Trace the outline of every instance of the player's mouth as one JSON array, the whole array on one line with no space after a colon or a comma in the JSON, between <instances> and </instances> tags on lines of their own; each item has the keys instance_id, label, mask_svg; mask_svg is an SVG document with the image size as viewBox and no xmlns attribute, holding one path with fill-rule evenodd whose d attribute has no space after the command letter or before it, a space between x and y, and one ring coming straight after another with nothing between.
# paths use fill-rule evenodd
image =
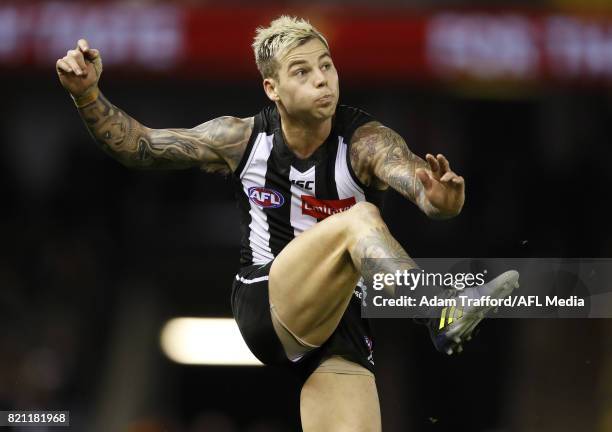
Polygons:
<instances>
[{"instance_id":1,"label":"player's mouth","mask_svg":"<svg viewBox=\"0 0 612 432\"><path fill-rule=\"evenodd\" d=\"M322 105L328 105L334 102L334 98L332 94L328 94L326 95L325 95L316 99L315 98L315 103Z\"/></svg>"}]
</instances>

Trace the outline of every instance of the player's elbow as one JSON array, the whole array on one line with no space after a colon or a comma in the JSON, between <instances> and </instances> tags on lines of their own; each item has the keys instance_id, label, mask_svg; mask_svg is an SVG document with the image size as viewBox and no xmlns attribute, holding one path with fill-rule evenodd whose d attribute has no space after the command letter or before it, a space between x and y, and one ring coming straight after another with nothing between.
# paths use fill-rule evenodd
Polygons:
<instances>
[{"instance_id":1,"label":"player's elbow","mask_svg":"<svg viewBox=\"0 0 612 432\"><path fill-rule=\"evenodd\" d=\"M113 155L113 158L118 162L124 167L128 169L135 170L150 170L158 167L158 163L154 160L140 160L137 156L133 155Z\"/></svg>"}]
</instances>

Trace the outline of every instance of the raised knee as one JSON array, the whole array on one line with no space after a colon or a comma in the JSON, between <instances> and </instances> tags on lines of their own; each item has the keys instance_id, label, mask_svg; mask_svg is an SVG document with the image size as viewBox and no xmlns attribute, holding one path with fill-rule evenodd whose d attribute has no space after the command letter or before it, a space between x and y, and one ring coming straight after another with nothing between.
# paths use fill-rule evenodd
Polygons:
<instances>
[{"instance_id":1,"label":"raised knee","mask_svg":"<svg viewBox=\"0 0 612 432\"><path fill-rule=\"evenodd\" d=\"M378 207L368 202L358 202L349 209L341 213L332 216L328 219L333 219L339 230L339 233L347 239L353 239L359 236L364 230L368 230L374 227L385 225Z\"/></svg>"},{"instance_id":2,"label":"raised knee","mask_svg":"<svg viewBox=\"0 0 612 432\"><path fill-rule=\"evenodd\" d=\"M355 239L361 236L362 233L376 227L384 225L384 223L379 210L375 205L367 202L358 202L350 209L341 214L344 219L342 223L343 231L348 239Z\"/></svg>"},{"instance_id":3,"label":"raised knee","mask_svg":"<svg viewBox=\"0 0 612 432\"><path fill-rule=\"evenodd\" d=\"M360 232L364 229L369 229L370 227L377 226L384 224L380 211L375 205L367 202L359 202L346 212L345 211L347 219L345 222L345 227L348 228L349 232Z\"/></svg>"},{"instance_id":4,"label":"raised knee","mask_svg":"<svg viewBox=\"0 0 612 432\"><path fill-rule=\"evenodd\" d=\"M362 201L357 203L347 212L350 217L353 217L359 220L368 220L372 219L376 220L381 218L380 211L377 206L371 203L364 201Z\"/></svg>"}]
</instances>

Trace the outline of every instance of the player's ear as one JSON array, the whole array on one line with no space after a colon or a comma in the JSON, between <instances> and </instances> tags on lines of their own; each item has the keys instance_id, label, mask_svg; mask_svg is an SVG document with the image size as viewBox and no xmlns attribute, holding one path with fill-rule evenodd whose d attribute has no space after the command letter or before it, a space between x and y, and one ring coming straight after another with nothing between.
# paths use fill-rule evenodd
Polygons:
<instances>
[{"instance_id":1,"label":"player's ear","mask_svg":"<svg viewBox=\"0 0 612 432\"><path fill-rule=\"evenodd\" d=\"M272 78L265 78L263 81L263 86L266 93L269 99L275 102L279 101L280 99L277 92L277 85L276 81Z\"/></svg>"}]
</instances>

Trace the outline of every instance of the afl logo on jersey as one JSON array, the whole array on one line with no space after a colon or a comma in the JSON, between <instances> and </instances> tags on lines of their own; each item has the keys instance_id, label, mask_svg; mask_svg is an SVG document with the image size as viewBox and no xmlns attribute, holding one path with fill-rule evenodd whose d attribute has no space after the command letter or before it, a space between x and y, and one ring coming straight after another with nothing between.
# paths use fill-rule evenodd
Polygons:
<instances>
[{"instance_id":1,"label":"afl logo on jersey","mask_svg":"<svg viewBox=\"0 0 612 432\"><path fill-rule=\"evenodd\" d=\"M284 199L283 195L273 189L261 187L250 187L248 190L249 199L255 204L261 207L266 208L276 208L281 207L284 203Z\"/></svg>"}]
</instances>

